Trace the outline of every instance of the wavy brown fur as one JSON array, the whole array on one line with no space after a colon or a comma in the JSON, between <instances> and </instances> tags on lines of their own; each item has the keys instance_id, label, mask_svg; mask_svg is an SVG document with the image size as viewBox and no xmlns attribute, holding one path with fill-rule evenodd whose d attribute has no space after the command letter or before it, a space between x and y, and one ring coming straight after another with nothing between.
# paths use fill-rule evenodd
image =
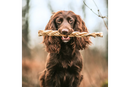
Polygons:
<instances>
[{"instance_id":1,"label":"wavy brown fur","mask_svg":"<svg viewBox=\"0 0 130 87\"><path fill-rule=\"evenodd\" d=\"M81 75L82 68L83 66L82 57L79 51L80 50L82 50L89 46L91 44L91 40L90 42L89 37L72 37L69 42L65 43L62 41L61 37L51 36L43 36L44 40L43 43L44 43L46 47L46 51L49 53L47 57L46 68L40 77L40 83L41 87L79 87L81 80L82 82L83 76L84 75ZM70 11L59 11L52 15L51 18L48 23L45 29L46 30L51 30L49 29L56 30L57 30L61 32L63 28L62 29L63 25L70 31L66 33L72 33L73 31L88 32L88 31L83 20L79 17L81 16L75 14L74 12ZM61 26L57 24L56 19L62 16L67 17L71 17L74 19L73 23L64 23L64 21L63 22L61 25ZM66 20L65 18L63 19Z\"/></svg>"}]
</instances>

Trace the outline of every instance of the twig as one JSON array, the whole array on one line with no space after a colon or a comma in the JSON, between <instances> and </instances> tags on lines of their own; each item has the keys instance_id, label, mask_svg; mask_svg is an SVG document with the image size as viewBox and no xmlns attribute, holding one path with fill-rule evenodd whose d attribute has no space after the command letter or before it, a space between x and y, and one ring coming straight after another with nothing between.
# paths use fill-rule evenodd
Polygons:
<instances>
[{"instance_id":1,"label":"twig","mask_svg":"<svg viewBox=\"0 0 130 87\"><path fill-rule=\"evenodd\" d=\"M84 32L80 32L77 31L73 32L69 35L67 36L71 37L83 37L87 36L98 37L96 36L100 37L103 37L103 33L101 32L90 33ZM52 30L44 30L46 31L42 30L39 30L38 33L39 36L65 36L67 35L60 34L58 31L54 30L56 31Z\"/></svg>"},{"instance_id":2,"label":"twig","mask_svg":"<svg viewBox=\"0 0 130 87\"><path fill-rule=\"evenodd\" d=\"M104 18L105 18L109 19L105 16L100 15L101 13L98 8L95 2L94 2L98 10L98 14L96 13L89 7L87 5L85 2L84 0L83 2L93 13L99 17ZM93 0L93 1L94 1L95 0ZM100 14L99 15L99 13L100 13Z\"/></svg>"},{"instance_id":3,"label":"twig","mask_svg":"<svg viewBox=\"0 0 130 87\"><path fill-rule=\"evenodd\" d=\"M108 28L104 19L103 20L105 25L108 31Z\"/></svg>"},{"instance_id":4,"label":"twig","mask_svg":"<svg viewBox=\"0 0 130 87\"><path fill-rule=\"evenodd\" d=\"M86 6L96 15L101 18L102 18L105 25L108 31L108 28L104 19L105 18L109 19L105 16L102 16L102 15L99 9L94 0L93 1L98 10L98 14L96 13L89 7L87 5L84 0L83 2L85 5Z\"/></svg>"},{"instance_id":5,"label":"twig","mask_svg":"<svg viewBox=\"0 0 130 87\"><path fill-rule=\"evenodd\" d=\"M87 5L85 2L85 1L82 2L95 14L95 15L100 16L96 13L89 7Z\"/></svg>"}]
</instances>

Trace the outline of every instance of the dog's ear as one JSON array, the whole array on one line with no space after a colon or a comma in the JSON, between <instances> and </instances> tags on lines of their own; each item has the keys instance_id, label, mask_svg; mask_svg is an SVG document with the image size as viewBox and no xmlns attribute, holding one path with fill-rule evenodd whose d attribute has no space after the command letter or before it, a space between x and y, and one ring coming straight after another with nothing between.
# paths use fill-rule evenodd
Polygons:
<instances>
[{"instance_id":1,"label":"dog's ear","mask_svg":"<svg viewBox=\"0 0 130 87\"><path fill-rule=\"evenodd\" d=\"M80 50L84 49L89 46L92 42L90 41L90 37L76 37L75 40L76 47L75 45L76 49ZM76 21L75 19L74 29L75 31L84 32L88 32L88 30L86 26L84 21L83 21L79 15L76 15Z\"/></svg>"},{"instance_id":2,"label":"dog's ear","mask_svg":"<svg viewBox=\"0 0 130 87\"><path fill-rule=\"evenodd\" d=\"M43 43L44 43L46 47L46 51L50 53L59 53L61 46L60 44L61 42L59 38L60 37L48 36L43 36ZM56 30L55 19L52 14L51 18L46 26L45 30Z\"/></svg>"},{"instance_id":3,"label":"dog's ear","mask_svg":"<svg viewBox=\"0 0 130 87\"><path fill-rule=\"evenodd\" d=\"M50 53L59 53L61 46L60 42L61 44L61 42L59 38L60 37L48 36L44 36L43 39L44 37L43 43L44 43L46 47L46 51Z\"/></svg>"},{"instance_id":4,"label":"dog's ear","mask_svg":"<svg viewBox=\"0 0 130 87\"><path fill-rule=\"evenodd\" d=\"M50 19L48 23L45 28L45 30L56 30L56 27L54 14L53 14Z\"/></svg>"}]
</instances>

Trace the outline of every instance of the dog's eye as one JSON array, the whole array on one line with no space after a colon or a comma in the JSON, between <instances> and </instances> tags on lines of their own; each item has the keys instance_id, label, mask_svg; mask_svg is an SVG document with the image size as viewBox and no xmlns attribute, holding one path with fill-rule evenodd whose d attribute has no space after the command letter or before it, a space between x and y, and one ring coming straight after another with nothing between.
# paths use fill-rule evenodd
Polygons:
<instances>
[{"instance_id":1,"label":"dog's eye","mask_svg":"<svg viewBox=\"0 0 130 87\"><path fill-rule=\"evenodd\" d=\"M73 23L73 20L71 19L70 18L69 23Z\"/></svg>"},{"instance_id":2,"label":"dog's eye","mask_svg":"<svg viewBox=\"0 0 130 87\"><path fill-rule=\"evenodd\" d=\"M57 23L60 24L61 24L61 20L58 20Z\"/></svg>"},{"instance_id":3,"label":"dog's eye","mask_svg":"<svg viewBox=\"0 0 130 87\"><path fill-rule=\"evenodd\" d=\"M61 24L63 20L61 17L60 19L58 19L56 20L57 24Z\"/></svg>"}]
</instances>

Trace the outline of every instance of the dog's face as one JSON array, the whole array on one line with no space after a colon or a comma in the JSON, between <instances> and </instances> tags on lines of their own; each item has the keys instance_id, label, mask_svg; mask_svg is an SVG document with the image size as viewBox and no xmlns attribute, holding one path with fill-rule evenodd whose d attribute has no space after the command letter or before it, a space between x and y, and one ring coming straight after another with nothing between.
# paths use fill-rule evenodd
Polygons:
<instances>
[{"instance_id":1,"label":"dog's face","mask_svg":"<svg viewBox=\"0 0 130 87\"><path fill-rule=\"evenodd\" d=\"M66 35L66 36L62 36L61 38L63 42L67 42L70 41L71 38L69 37L68 36L70 34L74 31L74 25L76 16L75 15L73 12L65 11L63 12L62 12L58 14L57 15L56 19L54 21L56 28L60 33Z\"/></svg>"},{"instance_id":2,"label":"dog's face","mask_svg":"<svg viewBox=\"0 0 130 87\"><path fill-rule=\"evenodd\" d=\"M89 39L89 37L71 37L71 38L67 36L70 34L74 31L84 32L88 32L88 31L83 20L82 20L80 16L75 14L74 12L70 11L59 11L55 13L51 16L51 17L45 29L46 30L57 30L62 34L67 35L63 37L62 35L62 37L52 36L45 36L44 39L43 43L45 43L45 44L47 48L46 48L48 52L54 52L58 53L59 52L61 47L61 43L63 42L65 43L70 42L74 50L75 48L82 51L82 49L87 47L87 45L88 45L92 42Z\"/></svg>"}]
</instances>

